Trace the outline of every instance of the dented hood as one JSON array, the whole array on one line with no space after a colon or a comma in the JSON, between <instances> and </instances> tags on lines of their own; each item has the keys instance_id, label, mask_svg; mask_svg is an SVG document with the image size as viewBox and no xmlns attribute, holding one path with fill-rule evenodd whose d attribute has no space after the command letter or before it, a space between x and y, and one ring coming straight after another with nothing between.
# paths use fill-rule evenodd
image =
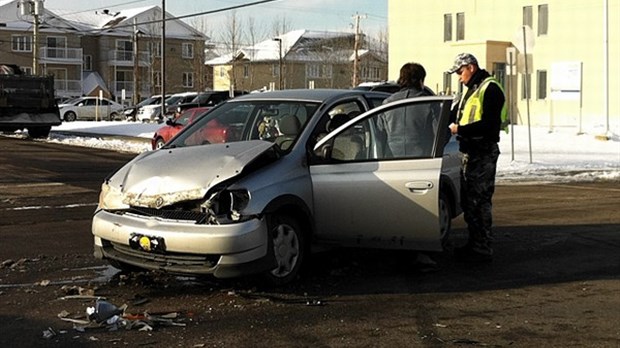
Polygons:
<instances>
[{"instance_id":1,"label":"dented hood","mask_svg":"<svg viewBox=\"0 0 620 348\"><path fill-rule=\"evenodd\" d=\"M273 143L259 140L186 147L182 148L162 149L142 154L119 170L110 180L110 184L121 190L123 203L134 206L158 208L182 201L200 199L204 197L210 188L241 173L244 167L272 147Z\"/></svg>"}]
</instances>

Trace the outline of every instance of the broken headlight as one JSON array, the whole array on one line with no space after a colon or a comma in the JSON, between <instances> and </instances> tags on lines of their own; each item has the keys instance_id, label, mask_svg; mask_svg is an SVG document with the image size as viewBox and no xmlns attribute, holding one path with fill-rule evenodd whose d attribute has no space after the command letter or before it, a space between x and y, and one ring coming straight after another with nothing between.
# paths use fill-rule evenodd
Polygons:
<instances>
[{"instance_id":1,"label":"broken headlight","mask_svg":"<svg viewBox=\"0 0 620 348\"><path fill-rule=\"evenodd\" d=\"M216 224L243 221L249 218L248 216L243 216L241 213L244 208L246 208L250 198L249 192L245 189L231 190L224 189L213 194L201 205L201 209L209 216L207 223L218 223Z\"/></svg>"},{"instance_id":2,"label":"broken headlight","mask_svg":"<svg viewBox=\"0 0 620 348\"><path fill-rule=\"evenodd\" d=\"M112 186L106 181L102 185L100 194L99 199L99 209L110 210L125 209L129 207L122 202L122 195L120 190Z\"/></svg>"}]
</instances>

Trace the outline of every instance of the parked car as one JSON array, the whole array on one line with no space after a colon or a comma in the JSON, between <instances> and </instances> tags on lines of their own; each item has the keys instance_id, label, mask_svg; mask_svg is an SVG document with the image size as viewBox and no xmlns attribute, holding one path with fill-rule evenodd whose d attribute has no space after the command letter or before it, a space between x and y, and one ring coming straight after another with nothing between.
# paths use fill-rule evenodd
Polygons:
<instances>
[{"instance_id":1,"label":"parked car","mask_svg":"<svg viewBox=\"0 0 620 348\"><path fill-rule=\"evenodd\" d=\"M140 108L147 105L161 105L161 95L154 95L148 98L147 98L140 102L135 105L127 107L123 110L123 114L126 120L136 120L137 113Z\"/></svg>"},{"instance_id":2,"label":"parked car","mask_svg":"<svg viewBox=\"0 0 620 348\"><path fill-rule=\"evenodd\" d=\"M89 97L88 96L74 99L67 101L63 104L59 105L60 113L64 122L71 122L79 119L86 120L111 120L120 119L120 117L123 107L122 105L106 98L100 99L97 97Z\"/></svg>"},{"instance_id":3,"label":"parked car","mask_svg":"<svg viewBox=\"0 0 620 348\"><path fill-rule=\"evenodd\" d=\"M152 149L159 149L182 129L198 117L208 111L212 107L196 107L198 108L187 109L175 118L169 118L165 125L159 128L154 134L152 140L151 138Z\"/></svg>"},{"instance_id":4,"label":"parked car","mask_svg":"<svg viewBox=\"0 0 620 348\"><path fill-rule=\"evenodd\" d=\"M199 93L194 99L193 98L190 102L178 104L175 110L176 113L180 113L187 109L206 106L212 107L226 100L231 98L231 94L230 91L207 91ZM232 97L239 96L248 93L244 91L235 91L232 93Z\"/></svg>"},{"instance_id":5,"label":"parked car","mask_svg":"<svg viewBox=\"0 0 620 348\"><path fill-rule=\"evenodd\" d=\"M192 100L199 93L195 92L185 92L181 93L173 94L165 100L165 106L167 110L163 116L161 113L161 104L146 105L141 107L138 111L137 116L137 120L143 122L163 122L166 116L172 115L175 109L178 104L188 102ZM168 110L172 110L169 113Z\"/></svg>"},{"instance_id":6,"label":"parked car","mask_svg":"<svg viewBox=\"0 0 620 348\"><path fill-rule=\"evenodd\" d=\"M296 278L310 251L310 243L362 247L439 251L450 230L451 219L459 214L459 153L454 140L447 131L451 97L436 96L401 100L381 105L390 94L355 90L286 90L244 95L224 102L191 123L159 150L145 152L105 179L92 224L96 257L106 259L114 266L123 269L148 269L184 274L209 274L222 278L261 273L275 284L285 284ZM430 150L425 155L393 157L387 149L386 134L378 126L380 117L388 112L410 110L406 108L432 108L436 120L433 124ZM228 131L224 143L216 143L210 140L212 121ZM407 117L416 117L415 113L401 113Z\"/></svg>"}]
</instances>

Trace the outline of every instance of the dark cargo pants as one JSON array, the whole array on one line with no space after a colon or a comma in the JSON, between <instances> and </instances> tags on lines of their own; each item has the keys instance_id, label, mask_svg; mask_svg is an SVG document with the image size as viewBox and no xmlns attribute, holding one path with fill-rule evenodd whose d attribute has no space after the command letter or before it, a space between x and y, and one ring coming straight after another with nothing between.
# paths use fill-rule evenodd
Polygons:
<instances>
[{"instance_id":1,"label":"dark cargo pants","mask_svg":"<svg viewBox=\"0 0 620 348\"><path fill-rule=\"evenodd\" d=\"M498 143L490 143L478 144L469 148L468 154L464 154L461 172L461 203L464 215L464 219L467 224L469 235L468 244L474 251L492 256L493 252L491 245L492 239L492 198L495 188L496 165L500 153Z\"/></svg>"}]
</instances>

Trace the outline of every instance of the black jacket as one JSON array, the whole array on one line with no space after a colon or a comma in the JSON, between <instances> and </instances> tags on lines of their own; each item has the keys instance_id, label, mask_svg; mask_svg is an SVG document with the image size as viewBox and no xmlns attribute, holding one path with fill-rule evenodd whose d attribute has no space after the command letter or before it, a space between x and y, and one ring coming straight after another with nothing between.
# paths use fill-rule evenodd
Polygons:
<instances>
[{"instance_id":1,"label":"black jacket","mask_svg":"<svg viewBox=\"0 0 620 348\"><path fill-rule=\"evenodd\" d=\"M481 120L467 125L459 125L458 130L458 135L461 142L461 152L467 152L467 143L483 142L486 143L493 142L497 143L500 139L499 135L501 126L501 111L505 102L505 97L500 87L492 82L486 89L483 102ZM461 108L453 110L453 115L454 119L460 116L467 99L490 74L485 69L479 69L472 77L466 86L468 88L462 103L458 106Z\"/></svg>"}]
</instances>

